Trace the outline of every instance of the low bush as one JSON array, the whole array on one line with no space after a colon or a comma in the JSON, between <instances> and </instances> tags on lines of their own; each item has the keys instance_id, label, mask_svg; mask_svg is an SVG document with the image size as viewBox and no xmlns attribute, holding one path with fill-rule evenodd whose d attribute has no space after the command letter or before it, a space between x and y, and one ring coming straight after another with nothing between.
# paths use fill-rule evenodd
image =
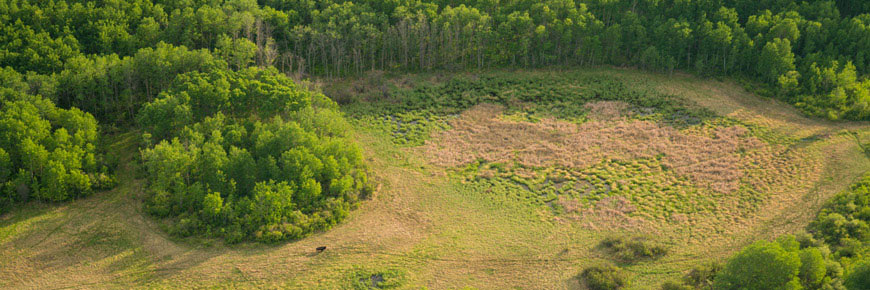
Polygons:
<instances>
[{"instance_id":1,"label":"low bush","mask_svg":"<svg viewBox=\"0 0 870 290\"><path fill-rule=\"evenodd\" d=\"M667 282L663 283L661 289L664 290L693 290L697 288L687 285L682 282L678 281L665 281Z\"/></svg>"},{"instance_id":2,"label":"low bush","mask_svg":"<svg viewBox=\"0 0 870 290\"><path fill-rule=\"evenodd\" d=\"M350 279L351 288L357 290L382 289L394 289L403 286L405 282L405 272L399 269L388 269L376 270L360 268L355 268L352 273Z\"/></svg>"},{"instance_id":3,"label":"low bush","mask_svg":"<svg viewBox=\"0 0 870 290\"><path fill-rule=\"evenodd\" d=\"M611 290L622 289L630 284L626 276L619 267L611 266L596 266L585 269L581 274L582 281L585 283L586 287L592 290Z\"/></svg>"},{"instance_id":4,"label":"low bush","mask_svg":"<svg viewBox=\"0 0 870 290\"><path fill-rule=\"evenodd\" d=\"M610 236L601 241L600 246L604 248L613 254L615 259L621 262L628 263L633 263L645 259L657 259L667 254L668 250L665 246L654 242L646 238L642 237Z\"/></svg>"},{"instance_id":5,"label":"low bush","mask_svg":"<svg viewBox=\"0 0 870 290\"><path fill-rule=\"evenodd\" d=\"M662 286L662 290L680 290L703 289L712 289L716 274L722 269L722 265L718 263L713 262L702 264L694 268L680 280L676 281L667 281Z\"/></svg>"}]
</instances>

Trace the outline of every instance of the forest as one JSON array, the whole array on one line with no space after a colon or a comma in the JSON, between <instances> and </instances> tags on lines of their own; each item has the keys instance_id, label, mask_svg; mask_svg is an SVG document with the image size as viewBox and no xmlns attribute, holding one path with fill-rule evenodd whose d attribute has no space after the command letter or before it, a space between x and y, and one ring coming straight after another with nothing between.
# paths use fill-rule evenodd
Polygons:
<instances>
[{"instance_id":1,"label":"forest","mask_svg":"<svg viewBox=\"0 0 870 290\"><path fill-rule=\"evenodd\" d=\"M821 122L870 121L870 2L857 0L173 0L0 0L0 215L14 213L20 206L36 203L61 206L121 186L118 170L123 164L111 141L131 133L136 138L132 160L144 185L140 208L166 233L176 239L215 239L229 244L293 242L332 229L348 219L378 188L371 158L355 130L375 127L388 133L399 148L431 145L429 136L454 125L448 122L486 102L503 106L512 118L533 123L549 117L581 124L590 120L596 101L618 102L639 115L639 120L726 138L715 126L741 126L762 141L787 139L695 106L676 95L629 89L629 83L600 77L519 79L508 77L456 78L446 85L382 89L379 96L365 96L364 88L341 94L329 91L348 80L422 74L474 74L495 71L575 70L606 68L634 69L675 79L683 76L734 81L760 98L773 99L797 108L804 117ZM865 289L870 282L870 179L865 177L827 202L801 233L751 243L722 263L698 265L680 280L665 282L663 289ZM619 267L588 268L577 276L591 289L617 289L628 286ZM465 171L510 171L514 182L531 183L516 161L486 164L479 156ZM846 133L788 139L788 145ZM741 184L738 192L756 199L755 190ZM659 151L642 162L667 162ZM554 204L540 195L528 198L542 204ZM737 156L752 147L741 143ZM671 215L670 209L649 212ZM444 175L468 173L453 169ZM662 170L679 170L661 163Z\"/></svg>"},{"instance_id":2,"label":"forest","mask_svg":"<svg viewBox=\"0 0 870 290\"><path fill-rule=\"evenodd\" d=\"M2 21L0 65L34 77L54 74L60 93L51 97L64 106L80 106L92 113L111 113L105 108L93 108L90 99L135 105L157 93L166 82L150 75L161 70L140 70L148 58L149 50L162 42L189 49L207 49L234 70L250 65L273 66L286 73L332 77L358 75L375 70L406 71L463 70L499 67L593 66L600 65L632 66L655 71L685 71L707 76L730 76L742 79L761 95L779 98L795 105L808 113L832 119L864 120L870 117L866 76L870 67L870 19L867 14L870 4L857 0L777 0L755 1L738 0L528 1L301 1L116 1L42 1L4 1L0 7ZM80 71L93 68L92 81L102 83L104 92L80 91L88 80L68 80L70 71ZM65 95L64 86L77 87L76 94L94 93L88 97ZM195 62L197 56L168 56ZM128 57L142 58L134 65ZM132 108L128 108L127 119L132 119ZM152 76L151 82L135 83Z\"/></svg>"}]
</instances>

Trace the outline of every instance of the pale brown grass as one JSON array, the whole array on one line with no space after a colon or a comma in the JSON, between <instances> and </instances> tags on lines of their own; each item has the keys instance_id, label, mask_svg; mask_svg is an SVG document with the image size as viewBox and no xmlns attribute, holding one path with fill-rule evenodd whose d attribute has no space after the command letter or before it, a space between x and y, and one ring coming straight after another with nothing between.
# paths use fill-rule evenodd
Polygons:
<instances>
[{"instance_id":1,"label":"pale brown grass","mask_svg":"<svg viewBox=\"0 0 870 290\"><path fill-rule=\"evenodd\" d=\"M738 126L680 131L674 128L648 121L629 120L618 117L618 105L612 103L602 104L592 105L599 116L606 116L610 121L591 121L579 125L550 118L534 123L508 120L498 117L502 110L500 106L489 104L479 105L465 112L451 123L453 129L441 132L425 145L434 163L442 166L455 167L481 159L491 162L517 162L528 167L561 166L582 169L604 160L624 160L661 157L662 163L677 173L718 192L727 193L735 191L748 170L775 170L792 158L782 154L786 148L767 144L747 134L749 130Z\"/></svg>"},{"instance_id":2,"label":"pale brown grass","mask_svg":"<svg viewBox=\"0 0 870 290\"><path fill-rule=\"evenodd\" d=\"M608 120L614 120L630 114L629 106L627 103L618 101L598 101L594 102L590 102L584 105L584 108L588 110L588 114L592 119L605 121Z\"/></svg>"},{"instance_id":3,"label":"pale brown grass","mask_svg":"<svg viewBox=\"0 0 870 290\"><path fill-rule=\"evenodd\" d=\"M617 229L624 230L639 231L647 233L653 233L657 232L659 227L649 220L641 217L631 215L636 209L629 200L621 196L607 197L597 202L590 208L583 207L577 200L560 196L558 202L565 210L569 214L566 217L579 223L586 228L594 230L604 230L611 231Z\"/></svg>"}]
</instances>

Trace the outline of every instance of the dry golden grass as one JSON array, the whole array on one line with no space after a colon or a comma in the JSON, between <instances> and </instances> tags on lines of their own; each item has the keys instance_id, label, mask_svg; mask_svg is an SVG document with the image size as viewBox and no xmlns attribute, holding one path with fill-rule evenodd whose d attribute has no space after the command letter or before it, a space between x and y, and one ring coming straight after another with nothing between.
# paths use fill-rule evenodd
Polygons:
<instances>
[{"instance_id":1,"label":"dry golden grass","mask_svg":"<svg viewBox=\"0 0 870 290\"><path fill-rule=\"evenodd\" d=\"M600 231L612 231L617 229L624 230L639 230L647 234L660 233L657 226L653 221L630 215L637 210L625 197L620 196L604 198L596 203L590 208L583 208L576 201L560 196L558 201L561 205L566 207L566 211L569 213L568 218L580 223L585 227L591 230Z\"/></svg>"},{"instance_id":2,"label":"dry golden grass","mask_svg":"<svg viewBox=\"0 0 870 290\"><path fill-rule=\"evenodd\" d=\"M584 105L584 108L588 110L591 118L595 120L605 121L618 119L632 113L629 110L629 106L627 103L616 101L597 101L595 102L590 102Z\"/></svg>"},{"instance_id":3,"label":"dry golden grass","mask_svg":"<svg viewBox=\"0 0 870 290\"><path fill-rule=\"evenodd\" d=\"M648 121L629 120L621 118L620 107L625 107L614 102L599 103L590 106L598 120L579 124L549 118L537 123L507 120L499 117L501 110L500 106L489 104L478 105L451 122L452 129L437 134L425 147L434 163L442 166L455 167L481 159L490 162L512 163L517 162L528 167L558 166L582 169L605 160L628 160L640 158L656 158L660 156L664 165L702 185L721 193L730 193L737 189L743 179L753 179L746 172L755 171L770 171L786 178L794 175L790 162L800 159L789 153L786 147L767 144L750 135L744 127L706 128L681 131L674 128ZM763 185L769 180L761 180L752 184Z\"/></svg>"}]
</instances>

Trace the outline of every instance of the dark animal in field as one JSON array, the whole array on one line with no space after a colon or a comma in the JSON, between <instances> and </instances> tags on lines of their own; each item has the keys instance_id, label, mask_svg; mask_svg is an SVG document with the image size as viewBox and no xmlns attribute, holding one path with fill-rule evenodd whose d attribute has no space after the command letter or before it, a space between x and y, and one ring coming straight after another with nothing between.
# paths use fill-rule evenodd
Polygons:
<instances>
[{"instance_id":1,"label":"dark animal in field","mask_svg":"<svg viewBox=\"0 0 870 290\"><path fill-rule=\"evenodd\" d=\"M327 246L321 246L316 248L316 253L320 253L324 251L325 251L326 247Z\"/></svg>"}]
</instances>

